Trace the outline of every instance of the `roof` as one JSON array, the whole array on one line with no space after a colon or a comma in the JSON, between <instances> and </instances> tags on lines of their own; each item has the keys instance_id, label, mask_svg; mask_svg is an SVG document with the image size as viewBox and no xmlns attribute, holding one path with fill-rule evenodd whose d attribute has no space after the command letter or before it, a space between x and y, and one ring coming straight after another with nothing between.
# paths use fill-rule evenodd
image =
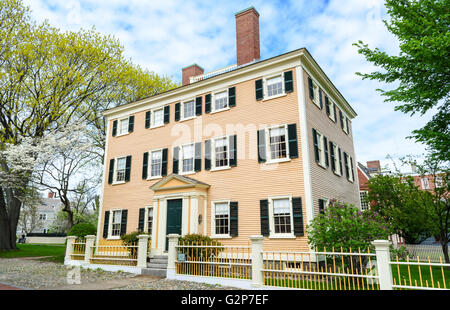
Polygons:
<instances>
[{"instance_id":1,"label":"roof","mask_svg":"<svg viewBox=\"0 0 450 310\"><path fill-rule=\"evenodd\" d=\"M358 164L358 168L362 171L367 178L368 179L372 178L371 177L370 173L372 169L368 168L359 162L356 164ZM374 171L377 171L376 167Z\"/></svg>"},{"instance_id":2,"label":"roof","mask_svg":"<svg viewBox=\"0 0 450 310\"><path fill-rule=\"evenodd\" d=\"M62 204L59 198L42 198L41 202L37 207L39 211L57 211L60 207Z\"/></svg>"},{"instance_id":3,"label":"roof","mask_svg":"<svg viewBox=\"0 0 450 310\"><path fill-rule=\"evenodd\" d=\"M103 111L104 117L126 109L130 109L136 106L144 104L146 105L170 95L179 92L193 90L198 87L216 80L219 80L237 73L245 69L254 68L268 64L272 61L282 58L292 56L292 57L303 56L312 63L313 67L318 69L317 71L325 77L326 81L330 83L332 89L335 90L343 103L346 110L355 117L357 114L337 88L328 77L315 60L306 48L301 48L263 60L258 60L244 65L238 66L233 70L232 70L206 78L196 82L181 86L132 102L108 109Z\"/></svg>"}]
</instances>

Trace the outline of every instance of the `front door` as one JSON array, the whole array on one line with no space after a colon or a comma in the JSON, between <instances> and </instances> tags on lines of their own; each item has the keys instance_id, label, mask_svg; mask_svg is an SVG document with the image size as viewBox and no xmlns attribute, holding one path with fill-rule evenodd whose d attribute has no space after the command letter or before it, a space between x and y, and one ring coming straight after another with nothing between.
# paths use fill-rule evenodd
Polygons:
<instances>
[{"instance_id":1,"label":"front door","mask_svg":"<svg viewBox=\"0 0 450 310\"><path fill-rule=\"evenodd\" d=\"M168 200L167 203L167 218L166 235L168 235L169 234L177 234L181 235L182 225L182 199L174 199L172 200ZM168 240L167 236L166 237L166 245L165 249L168 250Z\"/></svg>"}]
</instances>

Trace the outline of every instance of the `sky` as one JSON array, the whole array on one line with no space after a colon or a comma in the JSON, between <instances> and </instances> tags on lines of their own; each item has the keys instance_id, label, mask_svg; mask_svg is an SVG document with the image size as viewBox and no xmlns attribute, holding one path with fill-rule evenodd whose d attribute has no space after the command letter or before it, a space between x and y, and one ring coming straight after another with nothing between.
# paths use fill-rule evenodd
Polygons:
<instances>
[{"instance_id":1,"label":"sky","mask_svg":"<svg viewBox=\"0 0 450 310\"><path fill-rule=\"evenodd\" d=\"M305 46L327 75L358 114L352 121L356 156L356 160L362 163L371 160L380 160L383 167L392 161L385 159L388 154L395 158L407 155L419 155L425 152L424 146L406 138L413 130L422 127L432 115L410 116L394 110L394 103L387 103L376 89L393 87L374 81L362 80L355 72L370 72L377 70L359 54L353 43L362 40L372 48L376 47L390 54L398 54L398 43L395 37L388 32L383 22L388 17L382 0L295 0L289 1L253 0L226 1L148 0L23 0L32 10L33 17L38 21L48 20L51 25L64 31L95 28L100 33L117 37L125 48L126 54L135 63L159 74L170 76L177 82L181 82L181 68L196 63L209 72L234 64L236 60L235 25L235 13L252 6L260 13L261 59L267 59ZM410 167L403 167L403 171L408 171Z\"/></svg>"}]
</instances>

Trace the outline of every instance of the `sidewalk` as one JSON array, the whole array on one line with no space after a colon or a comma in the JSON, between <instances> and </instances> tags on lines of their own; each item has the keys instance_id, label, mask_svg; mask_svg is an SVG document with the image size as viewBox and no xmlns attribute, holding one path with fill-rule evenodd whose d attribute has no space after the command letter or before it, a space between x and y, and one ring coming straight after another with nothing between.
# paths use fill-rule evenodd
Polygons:
<instances>
[{"instance_id":1,"label":"sidewalk","mask_svg":"<svg viewBox=\"0 0 450 310\"><path fill-rule=\"evenodd\" d=\"M151 282L161 280L161 277L142 275L131 278L127 278L90 283L73 284L69 285L54 287L42 288L39 290L106 290L115 289L145 282Z\"/></svg>"},{"instance_id":2,"label":"sidewalk","mask_svg":"<svg viewBox=\"0 0 450 310\"><path fill-rule=\"evenodd\" d=\"M21 288L7 284L3 283L0 282L0 290L23 290L25 289Z\"/></svg>"}]
</instances>

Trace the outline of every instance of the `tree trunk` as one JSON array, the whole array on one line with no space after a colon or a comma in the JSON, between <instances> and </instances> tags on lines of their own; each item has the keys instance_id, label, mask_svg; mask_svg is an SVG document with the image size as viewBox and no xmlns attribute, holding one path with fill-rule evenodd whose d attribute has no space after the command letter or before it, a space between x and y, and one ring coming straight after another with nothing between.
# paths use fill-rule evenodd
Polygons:
<instances>
[{"instance_id":1,"label":"tree trunk","mask_svg":"<svg viewBox=\"0 0 450 310\"><path fill-rule=\"evenodd\" d=\"M441 245L443 252L446 265L450 263L450 258L448 252L449 248L448 247L448 241L445 237L445 239L442 238L441 241ZM450 267L447 267L447 269L450 269Z\"/></svg>"},{"instance_id":2,"label":"tree trunk","mask_svg":"<svg viewBox=\"0 0 450 310\"><path fill-rule=\"evenodd\" d=\"M16 235L17 225L19 218L20 212L20 208L22 204L20 200L16 198L12 189L6 189L0 188L0 250L12 250L17 249L16 244Z\"/></svg>"}]
</instances>

